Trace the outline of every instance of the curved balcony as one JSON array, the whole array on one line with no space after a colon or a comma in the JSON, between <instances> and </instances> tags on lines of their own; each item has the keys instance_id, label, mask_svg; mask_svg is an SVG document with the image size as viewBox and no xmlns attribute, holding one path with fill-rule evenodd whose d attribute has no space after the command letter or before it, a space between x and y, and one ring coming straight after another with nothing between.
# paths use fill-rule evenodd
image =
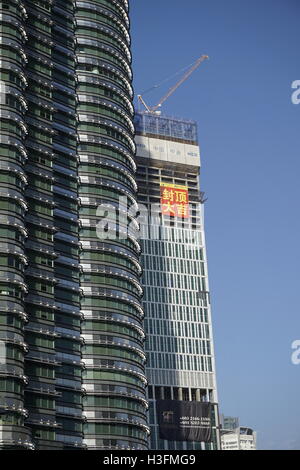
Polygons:
<instances>
[{"instance_id":1,"label":"curved balcony","mask_svg":"<svg viewBox=\"0 0 300 470\"><path fill-rule=\"evenodd\" d=\"M117 228L121 235L120 239L97 240L97 204L117 206L119 197L125 197L131 207L136 207L135 191L137 187L134 174L136 167L134 159L135 145L133 140L132 113L131 57L129 49L130 39L128 28L129 24L126 1L96 1L76 1L76 16L78 99L77 113L79 118L78 132L80 164L79 168L81 205L79 215L82 222L80 235L82 243L80 262L82 270L81 279L83 292L82 309L84 320L82 327L85 343L83 355L86 363L85 386L89 394L93 389L94 411L87 405L87 422L85 426L88 436L90 423L94 422L99 413L96 396L98 388L104 383L110 388L112 397L118 393L115 388L117 383L126 383L133 391L132 396L141 395L141 400L145 399L142 391L146 383L144 368L145 355L143 349L144 336L142 323L143 311L140 302L142 291L139 279L141 272L139 261L140 246L137 240L137 233L131 227L128 232L126 224L134 224L134 219L127 206L119 208L125 219ZM147 429L142 426L130 443L133 449L137 446L140 439L147 441ZM121 434L125 433L130 420L116 420ZM92 433L96 441L101 429L96 426ZM115 425L116 419L112 416L105 421L111 426ZM90 349L99 351L91 356ZM108 432L107 439L112 438ZM110 350L110 355L104 352Z\"/></svg>"}]
</instances>

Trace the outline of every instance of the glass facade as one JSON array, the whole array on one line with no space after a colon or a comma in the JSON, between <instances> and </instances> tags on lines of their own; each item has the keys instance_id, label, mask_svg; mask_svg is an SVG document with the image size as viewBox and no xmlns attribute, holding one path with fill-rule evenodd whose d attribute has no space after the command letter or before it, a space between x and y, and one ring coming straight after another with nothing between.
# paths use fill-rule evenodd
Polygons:
<instances>
[{"instance_id":1,"label":"glass facade","mask_svg":"<svg viewBox=\"0 0 300 470\"><path fill-rule=\"evenodd\" d=\"M132 81L128 10L127 1L100 1L76 1L76 34L78 119L80 196L80 238L82 249L80 253L82 298L82 311L84 318L82 332L84 339L83 358L85 365L83 384L86 393L83 401L84 411L87 421L84 426L84 441L90 449L146 449L148 432L146 417L145 385L146 381L144 373L145 355L143 350L144 336L142 328L143 311L141 304L142 291L139 280L141 269L139 262L140 246L134 237L100 240L97 231L97 206L108 205L115 207L118 213L125 212L125 217L119 217L118 232L127 230L127 210L132 206L136 206L136 193L134 152L135 153L132 98ZM127 207L119 207L119 201L122 197L127 199Z\"/></svg>"},{"instance_id":2,"label":"glass facade","mask_svg":"<svg viewBox=\"0 0 300 470\"><path fill-rule=\"evenodd\" d=\"M138 201L146 210L142 220L142 232L141 237L143 276L146 343L149 410L149 421L151 429L150 449L185 450L216 449L220 447L217 397L211 315L204 228L203 221L203 197L199 185L200 154L197 139L197 128L194 122L137 112L135 119L136 124ZM211 442L207 443L160 440L156 409L157 399L165 399L209 402L213 404L211 417L213 425ZM175 211L176 202L181 211ZM168 129L164 136L162 128Z\"/></svg>"},{"instance_id":3,"label":"glass facade","mask_svg":"<svg viewBox=\"0 0 300 470\"><path fill-rule=\"evenodd\" d=\"M26 38L24 23L27 16L22 2L9 2L1 13L1 32L2 38L0 50L1 58L1 81L0 150L1 154L0 175L1 186L0 193L0 303L1 307L0 326L0 406L1 438L0 445L5 448L33 448L30 431L25 428L24 421L29 415L24 405L24 388L29 383L24 371L24 357L28 350L25 340L24 326L29 316L25 313L24 299L28 291L25 281L25 269L28 263L28 259L25 253L25 243L28 233L24 223L28 208L25 198L25 190L27 183L25 167L28 158L24 143L27 133L25 118L27 107L25 99L25 89L27 82L23 71L26 60L24 49Z\"/></svg>"},{"instance_id":4,"label":"glass facade","mask_svg":"<svg viewBox=\"0 0 300 470\"><path fill-rule=\"evenodd\" d=\"M12 0L0 2L0 81L0 260L0 449L147 448L146 412L143 340L139 253L141 248L133 236L121 241L102 242L96 235L96 206L109 202L116 203L121 195L127 194L129 205L134 205L136 192L134 155L130 41L129 30L128 5L126 0L97 0L83 1L63 0Z\"/></svg>"}]
</instances>

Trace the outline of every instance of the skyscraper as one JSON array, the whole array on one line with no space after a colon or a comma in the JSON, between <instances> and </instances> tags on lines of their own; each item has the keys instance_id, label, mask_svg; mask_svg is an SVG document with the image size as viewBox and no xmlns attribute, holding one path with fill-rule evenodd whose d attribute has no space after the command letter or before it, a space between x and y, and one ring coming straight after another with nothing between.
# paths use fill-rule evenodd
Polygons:
<instances>
[{"instance_id":1,"label":"skyscraper","mask_svg":"<svg viewBox=\"0 0 300 470\"><path fill-rule=\"evenodd\" d=\"M127 0L96 0L82 1L60 0L11 0L0 4L1 43L0 50L1 87L0 120L0 260L0 447L5 449L146 448L147 438L143 339L139 255L140 247L133 235L125 239L99 241L96 229L96 211L98 205L118 205L119 196L126 195L129 206L135 204L134 156L130 42ZM127 206L117 210L126 213Z\"/></svg>"},{"instance_id":2,"label":"skyscraper","mask_svg":"<svg viewBox=\"0 0 300 470\"><path fill-rule=\"evenodd\" d=\"M217 395L210 301L203 216L203 197L199 185L200 157L196 122L162 116L156 113L137 112L135 118L138 172L137 179L139 188L138 199L140 205L142 230L141 234L144 298L147 364L148 394L150 405L149 417L151 430L151 449L220 449ZM212 425L212 434L203 442L186 437L185 427L199 427L199 414L209 403L210 409L208 418ZM180 437L180 422L171 422L179 409L186 414L195 403L196 416L188 416L189 423L182 418L182 434ZM162 435L159 408L166 405L166 435ZM175 429L174 437L169 433Z\"/></svg>"},{"instance_id":3,"label":"skyscraper","mask_svg":"<svg viewBox=\"0 0 300 470\"><path fill-rule=\"evenodd\" d=\"M78 240L77 163L76 148L74 27L72 2L58 1L54 3L47 1L12 1L1 3L1 243L1 352L1 445L5 448L60 448L82 442L81 380L80 293L79 287Z\"/></svg>"},{"instance_id":4,"label":"skyscraper","mask_svg":"<svg viewBox=\"0 0 300 470\"><path fill-rule=\"evenodd\" d=\"M135 231L126 230L132 218L128 209L136 207L135 154L132 98L133 98L128 14L127 0L103 1L77 2L76 18L77 64L78 134L79 140L80 214L81 225L80 236L81 247L80 262L82 267L81 284L83 296L81 303L84 317L82 332L85 342L83 353L85 368L83 375L83 386L86 392L84 399L84 413L87 418L84 436L84 441L90 449L118 449L122 448L145 449L147 445L148 428L146 421L147 404L145 398L146 379L144 373L145 356L143 348L144 336L142 327L143 313L141 302L142 289L139 280L141 269L139 262L140 247L135 237ZM103 233L97 229L99 218L105 215L107 206L114 211L108 225L113 224L113 230L108 229Z\"/></svg>"}]
</instances>

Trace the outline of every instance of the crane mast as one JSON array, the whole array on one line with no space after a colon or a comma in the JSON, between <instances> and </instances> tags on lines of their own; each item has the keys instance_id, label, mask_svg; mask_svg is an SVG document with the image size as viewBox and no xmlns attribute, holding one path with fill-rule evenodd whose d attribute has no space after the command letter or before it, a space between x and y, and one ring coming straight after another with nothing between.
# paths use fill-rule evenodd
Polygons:
<instances>
[{"instance_id":1,"label":"crane mast","mask_svg":"<svg viewBox=\"0 0 300 470\"><path fill-rule=\"evenodd\" d=\"M184 83L189 77L200 65L203 61L209 58L207 55L203 55L196 60L196 61L189 69L179 81L173 86L167 92L154 107L149 107L145 102L142 96L143 95L138 95L138 99L143 105L149 113L157 113L158 108L160 108L163 103L176 91L178 87Z\"/></svg>"}]
</instances>

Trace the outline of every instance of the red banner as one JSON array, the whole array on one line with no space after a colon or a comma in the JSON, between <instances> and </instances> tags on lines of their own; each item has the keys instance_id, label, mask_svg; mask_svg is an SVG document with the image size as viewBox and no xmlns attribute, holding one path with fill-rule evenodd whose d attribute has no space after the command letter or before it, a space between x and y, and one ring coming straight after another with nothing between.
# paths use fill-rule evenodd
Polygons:
<instances>
[{"instance_id":1,"label":"red banner","mask_svg":"<svg viewBox=\"0 0 300 470\"><path fill-rule=\"evenodd\" d=\"M184 218L189 218L189 212L188 189L186 186L182 186L171 184L167 184L161 183L161 208L162 214L175 217Z\"/></svg>"}]
</instances>

